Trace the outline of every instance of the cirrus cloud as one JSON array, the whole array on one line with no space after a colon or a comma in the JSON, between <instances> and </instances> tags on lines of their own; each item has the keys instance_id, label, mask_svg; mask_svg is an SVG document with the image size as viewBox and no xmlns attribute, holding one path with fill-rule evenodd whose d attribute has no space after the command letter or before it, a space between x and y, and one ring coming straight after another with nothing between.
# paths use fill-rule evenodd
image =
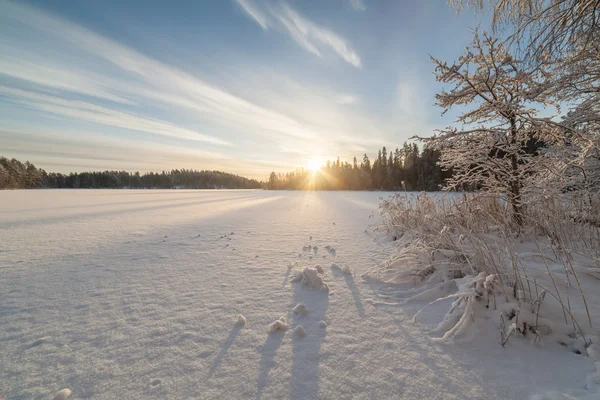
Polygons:
<instances>
[{"instance_id":1,"label":"cirrus cloud","mask_svg":"<svg viewBox=\"0 0 600 400\"><path fill-rule=\"evenodd\" d=\"M334 53L346 62L357 68L361 68L361 58L342 36L311 21L283 2L278 6L269 5L261 7L249 0L235 0L240 6L264 31L270 27L274 27L287 32L294 41L308 52L321 57L323 51L329 51Z\"/></svg>"}]
</instances>

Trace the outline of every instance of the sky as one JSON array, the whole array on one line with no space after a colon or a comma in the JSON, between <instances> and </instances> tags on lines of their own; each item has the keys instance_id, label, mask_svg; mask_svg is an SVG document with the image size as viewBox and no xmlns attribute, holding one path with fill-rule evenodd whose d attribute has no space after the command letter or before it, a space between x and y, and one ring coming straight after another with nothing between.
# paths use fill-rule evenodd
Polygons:
<instances>
[{"instance_id":1,"label":"sky","mask_svg":"<svg viewBox=\"0 0 600 400\"><path fill-rule=\"evenodd\" d=\"M395 148L414 135L430 136L435 130L449 125L455 116L451 113L443 116L433 97L440 87L435 80L430 55L452 62L464 51L481 16L465 11L459 16L442 0L329 0L325 1L257 0L100 1L43 0L10 2L0 0L0 155L27 161L54 173L112 169L144 172L184 168L221 170L263 180L271 171L284 172L314 164L314 160L373 156L381 146Z\"/></svg>"}]
</instances>

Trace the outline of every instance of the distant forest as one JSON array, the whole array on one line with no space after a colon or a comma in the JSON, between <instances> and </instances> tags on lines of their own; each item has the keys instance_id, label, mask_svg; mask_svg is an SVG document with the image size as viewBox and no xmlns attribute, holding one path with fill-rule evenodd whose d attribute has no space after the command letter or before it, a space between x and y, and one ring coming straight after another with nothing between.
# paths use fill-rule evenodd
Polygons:
<instances>
[{"instance_id":1,"label":"distant forest","mask_svg":"<svg viewBox=\"0 0 600 400\"><path fill-rule=\"evenodd\" d=\"M228 188L233 189L260 189L263 184L259 181L220 171L203 171L176 169L169 172L140 174L139 172L131 173L124 171L109 171L72 173L67 175L59 173L48 173L44 170L36 167L29 162L22 163L14 158L10 160L4 157L0 157L0 189L35 188L152 188L169 189L173 188L206 189Z\"/></svg>"},{"instance_id":2,"label":"distant forest","mask_svg":"<svg viewBox=\"0 0 600 400\"><path fill-rule=\"evenodd\" d=\"M303 169L284 174L271 173L266 184L266 189L288 189L301 190L305 189L324 190L382 190L435 191L440 190L445 180L451 176L451 172L442 170L438 165L440 157L440 152L426 147L421 151L416 144L404 143L402 147L388 152L385 146L379 151L377 157L372 162L365 153L359 163L355 156L352 163L340 162L339 157L335 162L328 161L316 172Z\"/></svg>"},{"instance_id":3,"label":"distant forest","mask_svg":"<svg viewBox=\"0 0 600 400\"><path fill-rule=\"evenodd\" d=\"M0 189L41 188L151 188L169 189L174 188L199 189L255 189L286 190L419 190L438 191L446 178L450 177L449 172L443 170L437 165L440 155L438 151L425 148L421 152L417 145L405 143L402 147L389 152L384 146L378 153L377 158L371 161L365 153L359 163L355 156L352 163L336 161L328 161L317 171L301 169L284 174L272 172L265 183L260 181L220 171L175 169L167 172L155 173L151 172L142 174L123 171L104 171L63 174L59 173L48 173L43 169L35 167L32 163L0 157Z\"/></svg>"}]
</instances>

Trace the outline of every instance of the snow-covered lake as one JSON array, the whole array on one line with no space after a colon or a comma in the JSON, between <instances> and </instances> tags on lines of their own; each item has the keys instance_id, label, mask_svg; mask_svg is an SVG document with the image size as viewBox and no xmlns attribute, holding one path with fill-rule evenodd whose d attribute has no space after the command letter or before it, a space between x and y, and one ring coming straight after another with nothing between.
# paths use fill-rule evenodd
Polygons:
<instances>
[{"instance_id":1,"label":"snow-covered lake","mask_svg":"<svg viewBox=\"0 0 600 400\"><path fill-rule=\"evenodd\" d=\"M500 345L490 348L441 346L433 343L411 319L411 312L401 307L376 307L370 301L376 288L359 276L368 268L387 259L394 244L378 244L370 230L378 221L371 217L384 194L375 192L329 192L101 190L0 191L0 399L49 399L62 388L72 389L72 399L194 399L289 398L295 399L398 398L424 399L443 398L526 398L532 389L529 379L531 364L515 362ZM560 359L560 374L546 373L536 377L535 387L557 388L584 379L553 352L538 352L534 365L550 365ZM297 261L306 266L323 265L330 294L290 283L288 264ZM269 334L268 325L282 315L305 329L306 336L295 336L292 330ZM293 315L292 308L299 303L307 304L308 315ZM349 276L329 266L348 264L355 273ZM247 318L246 326L235 325L239 313ZM515 343L515 350L531 351L530 345Z\"/></svg>"}]
</instances>

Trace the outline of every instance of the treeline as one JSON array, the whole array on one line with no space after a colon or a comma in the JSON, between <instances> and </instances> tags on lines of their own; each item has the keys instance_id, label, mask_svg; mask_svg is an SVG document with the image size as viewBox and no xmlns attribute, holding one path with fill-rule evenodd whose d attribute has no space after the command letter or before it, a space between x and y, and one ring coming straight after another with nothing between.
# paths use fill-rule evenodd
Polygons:
<instances>
[{"instance_id":1,"label":"treeline","mask_svg":"<svg viewBox=\"0 0 600 400\"><path fill-rule=\"evenodd\" d=\"M389 152L385 146L378 153L376 157L372 162L365 153L359 163L355 156L352 163L336 161L328 161L317 171L313 171L302 169L283 174L271 173L266 184L267 189L275 190L280 189L303 190L307 189L318 190L382 190L435 191L440 190L443 183L452 173L443 170L437 165L441 152L426 147L421 151L416 144L404 143L402 147Z\"/></svg>"},{"instance_id":2,"label":"treeline","mask_svg":"<svg viewBox=\"0 0 600 400\"><path fill-rule=\"evenodd\" d=\"M38 188L153 188L168 189L172 188L205 189L225 188L232 189L257 189L262 187L262 183L256 180L246 178L233 174L217 171L175 169L168 172L156 173L130 173L126 171L113 171L87 172L66 174L56 173L48 173L44 170L36 167L28 161L23 163L13 158L0 157L0 189Z\"/></svg>"}]
</instances>

